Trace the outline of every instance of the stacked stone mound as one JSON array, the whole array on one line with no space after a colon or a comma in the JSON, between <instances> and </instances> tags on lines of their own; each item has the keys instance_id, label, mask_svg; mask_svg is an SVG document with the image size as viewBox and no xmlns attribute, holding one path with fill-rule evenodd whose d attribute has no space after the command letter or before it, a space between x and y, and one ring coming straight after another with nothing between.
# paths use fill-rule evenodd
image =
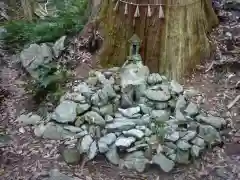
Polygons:
<instances>
[{"instance_id":1,"label":"stacked stone mound","mask_svg":"<svg viewBox=\"0 0 240 180\"><path fill-rule=\"evenodd\" d=\"M96 71L90 73L88 79L77 83L73 88L71 92L67 92L61 99L61 103L56 107L55 111L51 114L50 121L40 124L35 130L35 134L44 138L55 139L68 139L67 143L69 147L65 149L63 155L66 162L72 163L79 160L81 154L85 154L90 161L99 154L103 154L112 163L116 165L141 172L145 171L147 166L151 164L157 164L163 171L168 172L172 170L176 164L186 164L197 158L210 145L216 144L222 142L221 137L219 132L226 124L225 120L219 117L210 116L202 112L198 105L190 101L191 97L196 93L192 90L184 90L182 86L174 81L169 82L166 77L153 73L154 74L145 73L143 80L137 83L131 82L125 87L122 86L123 79L119 78L120 76L116 68L102 72Z\"/></svg>"}]
</instances>

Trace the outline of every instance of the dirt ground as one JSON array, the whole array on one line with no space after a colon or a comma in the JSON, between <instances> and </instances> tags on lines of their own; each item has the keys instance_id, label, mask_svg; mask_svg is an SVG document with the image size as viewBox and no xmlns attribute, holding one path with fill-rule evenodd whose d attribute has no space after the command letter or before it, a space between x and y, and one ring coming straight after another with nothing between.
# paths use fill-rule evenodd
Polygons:
<instances>
[{"instance_id":1,"label":"dirt ground","mask_svg":"<svg viewBox=\"0 0 240 180\"><path fill-rule=\"evenodd\" d=\"M147 173L140 174L121 169L108 163L103 157L99 157L93 161L88 163L83 168L80 165L72 166L67 165L61 158L59 151L59 145L63 142L40 139L34 136L32 127L21 127L14 121L24 109L27 111L35 109L36 105L33 102L30 95L25 92L23 87L24 81L24 74L16 64L10 55L6 54L2 57L0 74L2 81L0 82L2 89L5 89L6 94L0 105L0 132L3 130L10 134L13 140L12 146L3 149L0 155L0 180L40 180L44 179L50 170L54 168L58 169L65 174L75 178L77 180L174 180L232 180L240 180L240 100L230 109L227 108L228 104L234 100L240 93L240 87L236 86L240 79L240 68L239 55L225 55L223 49L219 48L222 55L223 54L222 58L235 58L237 62L231 63L224 63L220 65L212 65L216 57L214 56L206 61L198 67L191 77L185 78L184 83L185 87L192 87L202 93L203 108L209 111L213 114L219 114L231 122L231 130L227 130L223 132L225 139L225 144L222 148L216 147L205 154L201 159L197 160L191 165L179 167L169 174L164 173L158 170L154 167L150 167ZM225 39L222 41L218 40L225 37L223 31L226 27L223 21L220 26L215 30L213 34L220 44L226 45ZM78 76L85 76L90 69L89 64L83 63L75 69Z\"/></svg>"}]
</instances>

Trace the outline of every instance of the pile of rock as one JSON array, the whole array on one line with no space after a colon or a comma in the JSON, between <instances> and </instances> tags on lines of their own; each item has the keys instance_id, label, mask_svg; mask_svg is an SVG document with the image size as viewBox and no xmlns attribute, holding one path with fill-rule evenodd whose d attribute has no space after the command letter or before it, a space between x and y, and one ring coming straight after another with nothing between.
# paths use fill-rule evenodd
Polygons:
<instances>
[{"instance_id":1,"label":"pile of rock","mask_svg":"<svg viewBox=\"0 0 240 180\"><path fill-rule=\"evenodd\" d=\"M187 164L193 159L198 158L208 145L211 145L222 142L221 137L219 132L226 124L225 120L219 117L210 116L201 112L198 105L190 101L191 97L197 93L192 90L188 90L184 91L183 87L175 81L168 82L167 78L156 73L150 74L146 66L140 67L133 65L120 72L117 68L110 69L103 72L97 71L91 72L88 79L77 83L70 92L68 92L61 98L61 102L50 116L49 121L38 125L35 130L35 134L40 137L59 140L60 139L65 139L68 146L62 153L66 162L71 163L78 162L81 154L85 154L91 160L99 154L104 154L109 161L116 165L143 172L149 164L157 164L163 171L168 172L172 170L176 164ZM28 119L34 118L39 122L35 115L29 114ZM30 125L37 121L28 121Z\"/></svg>"}]
</instances>

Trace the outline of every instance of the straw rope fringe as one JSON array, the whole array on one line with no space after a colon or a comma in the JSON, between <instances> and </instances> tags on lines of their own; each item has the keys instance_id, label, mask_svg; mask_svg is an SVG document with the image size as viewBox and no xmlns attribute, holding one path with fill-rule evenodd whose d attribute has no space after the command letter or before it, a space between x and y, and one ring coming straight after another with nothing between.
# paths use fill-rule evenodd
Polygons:
<instances>
[{"instance_id":1,"label":"straw rope fringe","mask_svg":"<svg viewBox=\"0 0 240 180\"><path fill-rule=\"evenodd\" d=\"M128 4L136 6L160 6L175 7L182 7L191 5L197 3L201 2L201 0L197 0L190 3L177 5L170 5L162 3L154 4L138 4L130 2L123 0L117 0L121 2L121 3ZM116 0L112 0L114 1Z\"/></svg>"}]
</instances>

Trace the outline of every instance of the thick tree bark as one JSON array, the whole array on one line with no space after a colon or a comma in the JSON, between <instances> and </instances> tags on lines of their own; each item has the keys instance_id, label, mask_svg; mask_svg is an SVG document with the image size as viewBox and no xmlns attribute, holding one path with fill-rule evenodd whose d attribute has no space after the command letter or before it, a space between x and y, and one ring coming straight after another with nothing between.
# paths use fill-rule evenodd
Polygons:
<instances>
[{"instance_id":1,"label":"thick tree bark","mask_svg":"<svg viewBox=\"0 0 240 180\"><path fill-rule=\"evenodd\" d=\"M126 57L129 53L129 45L128 41L135 32L138 35L142 41L141 54L145 64L149 67L152 72L159 72L163 73L169 77L178 80L185 75L193 70L197 64L199 64L201 59L210 55L210 45L206 34L212 29L212 27L218 24L218 20L212 8L210 0L128 0L131 2L139 4L148 3L152 4L157 3L167 4L163 8L165 17L160 20L158 15L159 11L159 6L151 6L152 13L152 17L147 17L148 7L140 6L140 17L134 18L134 13L137 6L129 5L128 10L128 14L124 16L124 3L119 3L119 7L117 11L113 10L116 2L109 0L102 0L99 16L99 20L103 26L104 38L105 38L103 46L99 54L100 63L105 67L117 65L122 65L126 59ZM134 19L135 19L135 26L133 26ZM188 3L190 5L183 6Z\"/></svg>"}]
</instances>

